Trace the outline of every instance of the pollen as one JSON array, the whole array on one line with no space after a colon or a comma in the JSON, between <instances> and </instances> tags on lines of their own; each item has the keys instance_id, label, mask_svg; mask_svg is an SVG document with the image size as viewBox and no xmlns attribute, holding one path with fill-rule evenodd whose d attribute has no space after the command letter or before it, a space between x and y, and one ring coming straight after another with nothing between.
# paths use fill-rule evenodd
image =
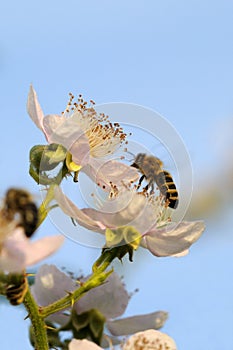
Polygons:
<instances>
[{"instance_id":1,"label":"pollen","mask_svg":"<svg viewBox=\"0 0 233 350\"><path fill-rule=\"evenodd\" d=\"M63 116L72 117L77 117L77 123L78 127L82 129L87 137L89 141L90 148L90 152L93 157L100 158L106 156L115 152L122 144L127 142L126 140L127 134L123 130L119 123L113 123L109 120L109 116L103 113L99 113L94 109L95 103L92 99L87 103L83 98L81 94L79 95L77 100L75 102L75 96L71 93L69 93L69 99L65 111L61 113Z\"/></svg>"}]
</instances>

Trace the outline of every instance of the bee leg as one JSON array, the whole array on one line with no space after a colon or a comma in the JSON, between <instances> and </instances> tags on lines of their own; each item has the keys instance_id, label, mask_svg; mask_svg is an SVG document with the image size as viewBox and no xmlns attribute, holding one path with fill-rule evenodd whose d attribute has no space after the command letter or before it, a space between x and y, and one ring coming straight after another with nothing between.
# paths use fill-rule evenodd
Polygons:
<instances>
[{"instance_id":1,"label":"bee leg","mask_svg":"<svg viewBox=\"0 0 233 350\"><path fill-rule=\"evenodd\" d=\"M149 194L152 195L154 192L154 181L153 180L149 181L149 182L144 188L145 192L146 190L147 192L150 187L151 189Z\"/></svg>"},{"instance_id":2,"label":"bee leg","mask_svg":"<svg viewBox=\"0 0 233 350\"><path fill-rule=\"evenodd\" d=\"M154 192L154 184L152 180L148 185L148 187L151 187L150 194L151 196Z\"/></svg>"},{"instance_id":3,"label":"bee leg","mask_svg":"<svg viewBox=\"0 0 233 350\"><path fill-rule=\"evenodd\" d=\"M139 180L137 187L137 189L139 189L145 177L145 175L142 175L140 179Z\"/></svg>"},{"instance_id":4,"label":"bee leg","mask_svg":"<svg viewBox=\"0 0 233 350\"><path fill-rule=\"evenodd\" d=\"M74 182L78 182L78 177L79 171L75 171L74 174L73 180Z\"/></svg>"}]
</instances>

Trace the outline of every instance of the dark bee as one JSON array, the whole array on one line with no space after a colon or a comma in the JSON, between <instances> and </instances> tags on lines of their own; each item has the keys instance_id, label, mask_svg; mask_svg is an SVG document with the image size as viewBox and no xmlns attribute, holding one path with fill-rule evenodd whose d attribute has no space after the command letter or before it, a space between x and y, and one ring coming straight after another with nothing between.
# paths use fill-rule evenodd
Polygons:
<instances>
[{"instance_id":1,"label":"dark bee","mask_svg":"<svg viewBox=\"0 0 233 350\"><path fill-rule=\"evenodd\" d=\"M150 156L143 153L139 153L136 157L132 166L136 168L140 171L142 175L140 179L139 178L138 188L140 187L144 179L147 180L148 184L145 188L146 192L150 187L150 194L153 194L154 190L154 184L157 185L160 192L164 197L167 204L170 208L175 209L177 208L179 200L178 198L178 194L177 190L170 173L162 168L163 164L161 160L154 156Z\"/></svg>"},{"instance_id":2,"label":"dark bee","mask_svg":"<svg viewBox=\"0 0 233 350\"><path fill-rule=\"evenodd\" d=\"M12 278L12 283L9 284L6 288L6 289L5 293L7 298L10 302L11 304L15 306L21 304L23 301L28 289L28 283L26 278L27 277L23 275L21 276L13 275Z\"/></svg>"},{"instance_id":3,"label":"dark bee","mask_svg":"<svg viewBox=\"0 0 233 350\"><path fill-rule=\"evenodd\" d=\"M18 219L19 223L18 226L24 227L25 234L27 237L31 237L37 227L39 216L38 209L31 196L27 191L20 189L12 188L7 191L5 198L3 210L5 216L9 221L13 220Z\"/></svg>"}]
</instances>

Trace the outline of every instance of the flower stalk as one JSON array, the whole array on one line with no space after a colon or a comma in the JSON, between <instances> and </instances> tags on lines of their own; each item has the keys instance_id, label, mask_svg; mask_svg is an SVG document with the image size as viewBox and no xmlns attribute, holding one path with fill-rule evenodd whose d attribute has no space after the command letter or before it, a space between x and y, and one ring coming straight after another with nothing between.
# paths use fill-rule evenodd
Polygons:
<instances>
[{"instance_id":1,"label":"flower stalk","mask_svg":"<svg viewBox=\"0 0 233 350\"><path fill-rule=\"evenodd\" d=\"M40 313L39 310L38 306L33 297L31 293L29 287L28 289L24 299L24 304L28 312L28 317L30 318L34 335L33 340L35 343L35 349L40 350L48 350L49 348L48 340L47 336L46 325L43 318Z\"/></svg>"},{"instance_id":2,"label":"flower stalk","mask_svg":"<svg viewBox=\"0 0 233 350\"><path fill-rule=\"evenodd\" d=\"M46 218L48 214L49 211L57 206L56 204L49 207L50 202L54 199L54 190L55 186L54 184L50 186L49 185L46 196L44 200L40 206L39 209L39 218L37 227L39 227L43 222Z\"/></svg>"}]
</instances>

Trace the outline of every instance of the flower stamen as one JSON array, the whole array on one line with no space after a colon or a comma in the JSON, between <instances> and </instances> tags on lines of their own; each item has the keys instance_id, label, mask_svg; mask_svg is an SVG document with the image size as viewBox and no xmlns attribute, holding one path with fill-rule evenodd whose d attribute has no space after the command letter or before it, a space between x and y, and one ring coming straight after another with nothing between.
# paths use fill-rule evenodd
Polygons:
<instances>
[{"instance_id":1,"label":"flower stamen","mask_svg":"<svg viewBox=\"0 0 233 350\"><path fill-rule=\"evenodd\" d=\"M97 113L93 106L96 105L94 101L90 99L89 105L82 97L80 94L76 103L74 100L74 96L71 92L69 95L70 97L65 110L61 115L68 117L77 117L77 123L79 127L83 130L89 141L91 156L99 158L111 154L116 151L116 150L122 143L126 143L126 138L127 134L123 130L119 123L111 123L109 120L109 116L102 113Z\"/></svg>"}]
</instances>

